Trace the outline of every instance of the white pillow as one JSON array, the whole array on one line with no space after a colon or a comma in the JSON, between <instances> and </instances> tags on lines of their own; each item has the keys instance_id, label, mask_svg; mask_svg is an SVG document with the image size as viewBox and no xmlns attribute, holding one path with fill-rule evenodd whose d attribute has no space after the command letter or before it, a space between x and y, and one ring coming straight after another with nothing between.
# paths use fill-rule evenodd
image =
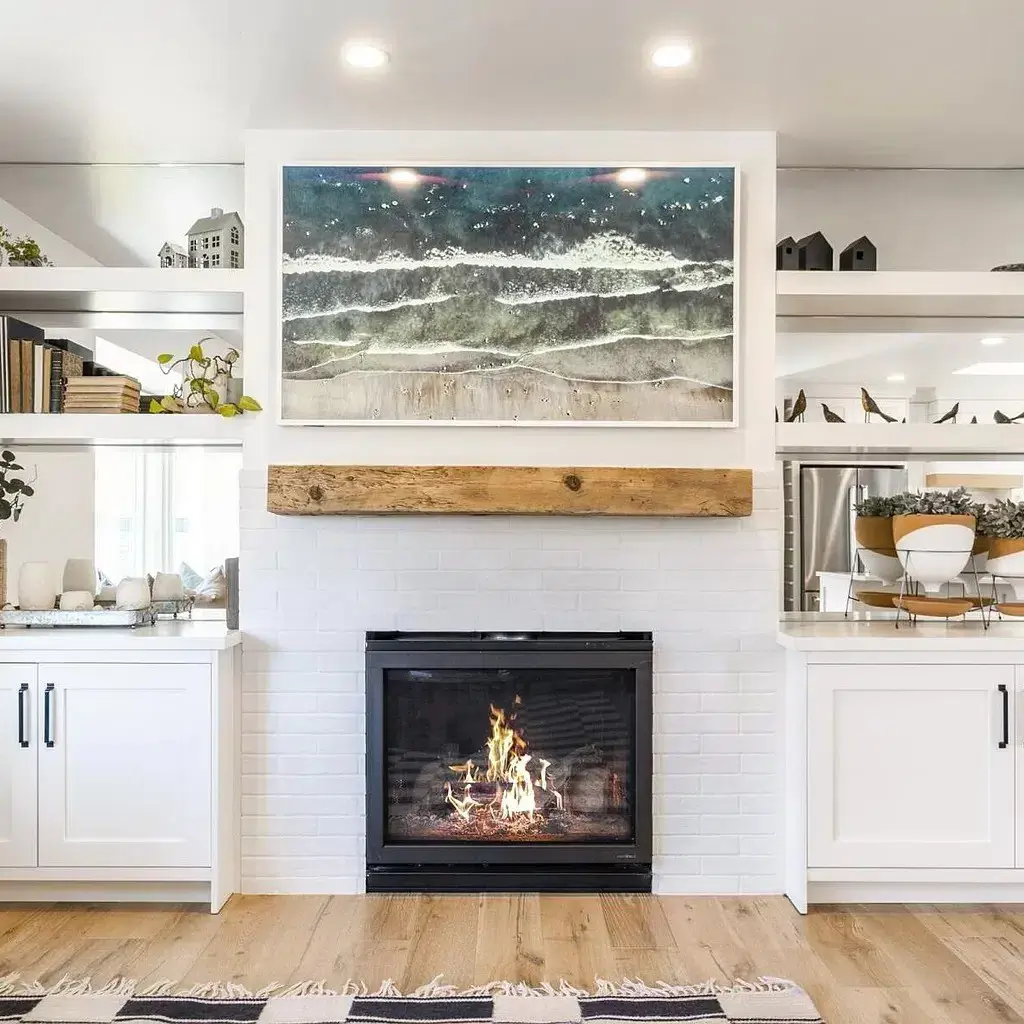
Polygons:
<instances>
[{"instance_id":1,"label":"white pillow","mask_svg":"<svg viewBox=\"0 0 1024 1024\"><path fill-rule=\"evenodd\" d=\"M194 587L190 588L195 595L197 603L213 603L226 600L227 594L227 581L222 567L218 566L214 569Z\"/></svg>"}]
</instances>

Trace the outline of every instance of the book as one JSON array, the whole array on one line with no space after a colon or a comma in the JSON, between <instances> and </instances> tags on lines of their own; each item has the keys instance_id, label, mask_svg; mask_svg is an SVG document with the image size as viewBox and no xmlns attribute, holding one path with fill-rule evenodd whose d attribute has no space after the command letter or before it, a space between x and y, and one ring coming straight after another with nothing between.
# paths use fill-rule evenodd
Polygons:
<instances>
[{"instance_id":1,"label":"book","mask_svg":"<svg viewBox=\"0 0 1024 1024\"><path fill-rule=\"evenodd\" d=\"M20 340L16 338L9 338L8 342L10 383L9 387L10 401L10 412L17 413L22 413L21 380L21 369L20 365L21 355L21 349Z\"/></svg>"},{"instance_id":2,"label":"book","mask_svg":"<svg viewBox=\"0 0 1024 1024\"><path fill-rule=\"evenodd\" d=\"M21 391L22 413L33 413L34 375L34 350L35 342L31 340L23 340L19 342L21 349Z\"/></svg>"},{"instance_id":3,"label":"book","mask_svg":"<svg viewBox=\"0 0 1024 1024\"><path fill-rule=\"evenodd\" d=\"M43 398L44 386L43 378L46 347L45 343L36 343L33 348L33 377L32 412L37 414L48 410L44 408ZM44 383L48 385L48 380Z\"/></svg>"},{"instance_id":4,"label":"book","mask_svg":"<svg viewBox=\"0 0 1024 1024\"><path fill-rule=\"evenodd\" d=\"M48 399L50 413L60 413L64 411L64 389L63 362L64 352L61 348L50 346L49 350L50 356L50 371L48 377L49 384Z\"/></svg>"},{"instance_id":5,"label":"book","mask_svg":"<svg viewBox=\"0 0 1024 1024\"><path fill-rule=\"evenodd\" d=\"M42 329L8 315L0 315L0 412L27 411L30 405L31 393L23 394L23 377L21 365L21 341L43 341L44 333ZM17 367L13 365L14 347L17 347Z\"/></svg>"}]
</instances>

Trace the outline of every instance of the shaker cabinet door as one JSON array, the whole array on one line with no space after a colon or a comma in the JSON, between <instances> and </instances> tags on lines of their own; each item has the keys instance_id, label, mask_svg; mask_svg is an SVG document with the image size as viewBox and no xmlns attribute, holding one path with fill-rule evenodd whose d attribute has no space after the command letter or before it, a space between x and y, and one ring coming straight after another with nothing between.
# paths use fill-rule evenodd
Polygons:
<instances>
[{"instance_id":1,"label":"shaker cabinet door","mask_svg":"<svg viewBox=\"0 0 1024 1024\"><path fill-rule=\"evenodd\" d=\"M36 690L36 668L35 664L0 666L0 867L36 867L37 839L37 762L38 734L34 702Z\"/></svg>"},{"instance_id":2,"label":"shaker cabinet door","mask_svg":"<svg viewBox=\"0 0 1024 1024\"><path fill-rule=\"evenodd\" d=\"M1014 670L1012 666L873 664L869 665L811 665L808 676L808 863L810 867L915 868L1012 868L1015 860Z\"/></svg>"},{"instance_id":3,"label":"shaker cabinet door","mask_svg":"<svg viewBox=\"0 0 1024 1024\"><path fill-rule=\"evenodd\" d=\"M47 867L134 867L207 866L211 864L211 680L208 666L183 664L90 664L82 665L42 665L39 669L37 712L41 742L39 753L39 865Z\"/></svg>"}]
</instances>

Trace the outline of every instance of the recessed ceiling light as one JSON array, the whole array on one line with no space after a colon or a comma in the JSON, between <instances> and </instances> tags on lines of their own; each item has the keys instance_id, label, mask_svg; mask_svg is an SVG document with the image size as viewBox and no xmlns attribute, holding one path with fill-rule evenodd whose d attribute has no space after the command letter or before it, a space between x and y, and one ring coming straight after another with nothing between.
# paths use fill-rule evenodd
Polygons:
<instances>
[{"instance_id":1,"label":"recessed ceiling light","mask_svg":"<svg viewBox=\"0 0 1024 1024\"><path fill-rule=\"evenodd\" d=\"M381 69L389 63L390 57L387 51L375 44L363 41L354 41L346 44L342 49L342 56L345 62L351 67L363 70L370 70Z\"/></svg>"},{"instance_id":2,"label":"recessed ceiling light","mask_svg":"<svg viewBox=\"0 0 1024 1024\"><path fill-rule=\"evenodd\" d=\"M992 337L987 337L980 339L980 344L987 346L996 346L1004 344L1008 340L1004 337L994 336Z\"/></svg>"},{"instance_id":3,"label":"recessed ceiling light","mask_svg":"<svg viewBox=\"0 0 1024 1024\"><path fill-rule=\"evenodd\" d=\"M981 362L953 371L957 375L1006 376L1024 376L1024 362Z\"/></svg>"},{"instance_id":4,"label":"recessed ceiling light","mask_svg":"<svg viewBox=\"0 0 1024 1024\"><path fill-rule=\"evenodd\" d=\"M903 382L905 379L905 375L902 373L894 373L887 376L886 380L889 382Z\"/></svg>"},{"instance_id":5,"label":"recessed ceiling light","mask_svg":"<svg viewBox=\"0 0 1024 1024\"><path fill-rule=\"evenodd\" d=\"M617 182L623 186L631 186L643 184L646 180L648 176L647 171L641 168L625 168L617 172L616 177Z\"/></svg>"},{"instance_id":6,"label":"recessed ceiling light","mask_svg":"<svg viewBox=\"0 0 1024 1024\"><path fill-rule=\"evenodd\" d=\"M654 67L666 69L674 69L688 66L692 63L694 55L693 47L689 44L684 42L675 42L660 45L653 49L650 55L650 62Z\"/></svg>"},{"instance_id":7,"label":"recessed ceiling light","mask_svg":"<svg viewBox=\"0 0 1024 1024\"><path fill-rule=\"evenodd\" d=\"M393 187L402 188L414 187L420 183L421 179L420 175L413 170L401 168L387 172L387 178L389 182Z\"/></svg>"}]
</instances>

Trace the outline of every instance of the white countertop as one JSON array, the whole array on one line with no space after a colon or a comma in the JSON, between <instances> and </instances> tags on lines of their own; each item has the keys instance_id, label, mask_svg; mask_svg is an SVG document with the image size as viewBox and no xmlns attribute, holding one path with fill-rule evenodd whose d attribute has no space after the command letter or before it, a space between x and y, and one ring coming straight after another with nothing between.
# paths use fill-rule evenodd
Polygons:
<instances>
[{"instance_id":1,"label":"white countertop","mask_svg":"<svg viewBox=\"0 0 1024 1024\"><path fill-rule=\"evenodd\" d=\"M223 620L162 620L152 627L127 628L113 627L7 627L0 630L0 654L9 650L41 651L92 651L99 650L122 651L214 651L228 649L241 643L241 633L236 630L228 630Z\"/></svg>"},{"instance_id":2,"label":"white countertop","mask_svg":"<svg viewBox=\"0 0 1024 1024\"><path fill-rule=\"evenodd\" d=\"M915 625L901 619L898 631L893 619L846 618L839 613L787 613L779 623L778 643L785 648L804 651L856 652L881 651L949 651L1024 652L1024 620L998 620L994 615L986 632L980 620L918 620Z\"/></svg>"}]
</instances>

